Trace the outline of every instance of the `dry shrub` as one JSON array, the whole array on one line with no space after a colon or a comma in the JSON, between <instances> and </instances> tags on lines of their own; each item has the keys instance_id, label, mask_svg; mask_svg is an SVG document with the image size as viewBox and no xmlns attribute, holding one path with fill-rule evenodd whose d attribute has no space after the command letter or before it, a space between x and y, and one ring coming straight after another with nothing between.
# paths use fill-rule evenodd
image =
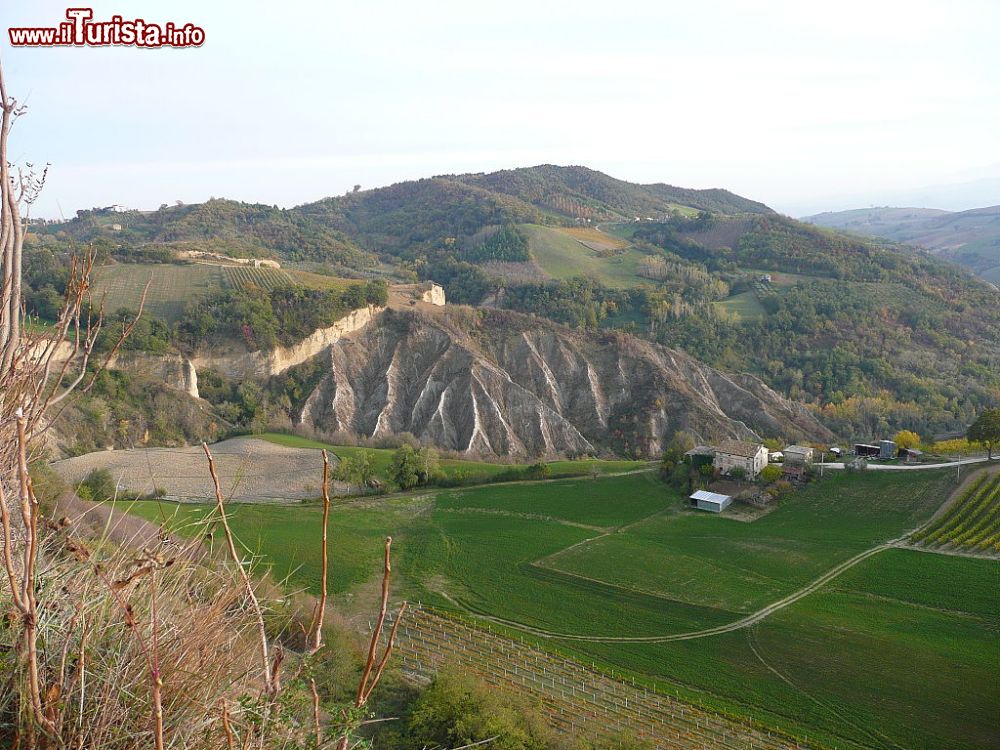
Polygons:
<instances>
[{"instance_id":1,"label":"dry shrub","mask_svg":"<svg viewBox=\"0 0 1000 750\"><path fill-rule=\"evenodd\" d=\"M41 545L37 578L39 631L38 666L45 684L45 711L53 723L63 746L111 749L154 747L151 664L156 662L162 687L164 734L171 747L224 747L221 706L225 702L236 730L259 719L261 683L256 666L256 626L240 584L224 567L197 562L191 550L166 541L140 550L103 540L91 542L76 536L71 525L49 531ZM11 744L31 721L26 669L15 669L0 687L0 715L5 737ZM4 645L14 645L20 636L14 620L7 617L2 631ZM6 591L0 591L0 605L7 611L12 607ZM154 601L156 612L156 642L153 638ZM4 658L16 658L11 650Z\"/></svg>"}]
</instances>

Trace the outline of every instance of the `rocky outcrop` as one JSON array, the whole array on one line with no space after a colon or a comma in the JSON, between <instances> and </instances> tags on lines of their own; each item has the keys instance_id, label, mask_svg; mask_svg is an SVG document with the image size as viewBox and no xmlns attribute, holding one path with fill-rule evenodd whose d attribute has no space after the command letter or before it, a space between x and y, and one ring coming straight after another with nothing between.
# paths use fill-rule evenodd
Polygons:
<instances>
[{"instance_id":1,"label":"rocky outcrop","mask_svg":"<svg viewBox=\"0 0 1000 750\"><path fill-rule=\"evenodd\" d=\"M621 334L584 334L516 313L457 308L433 313L411 310L385 312L376 323L336 339L321 355L329 371L305 402L297 421L324 430L344 430L374 437L407 431L447 449L485 454L525 455L611 451L655 455L674 432L685 429L701 440L782 436L791 439L827 439L831 436L805 409L787 400L750 375L726 375L683 353Z\"/></svg>"},{"instance_id":2,"label":"rocky outcrop","mask_svg":"<svg viewBox=\"0 0 1000 750\"><path fill-rule=\"evenodd\" d=\"M108 363L109 368L149 377L162 382L171 387L182 391L195 398L199 398L197 371L193 363L181 354L173 353L158 355L124 350L117 353Z\"/></svg>"},{"instance_id":3,"label":"rocky outcrop","mask_svg":"<svg viewBox=\"0 0 1000 750\"><path fill-rule=\"evenodd\" d=\"M320 329L296 344L287 347L279 346L269 351L241 352L200 352L191 359L196 370L213 369L230 378L239 379L264 379L272 377L309 360L321 353L344 336L367 326L384 308L369 306L353 311L329 327Z\"/></svg>"}]
</instances>

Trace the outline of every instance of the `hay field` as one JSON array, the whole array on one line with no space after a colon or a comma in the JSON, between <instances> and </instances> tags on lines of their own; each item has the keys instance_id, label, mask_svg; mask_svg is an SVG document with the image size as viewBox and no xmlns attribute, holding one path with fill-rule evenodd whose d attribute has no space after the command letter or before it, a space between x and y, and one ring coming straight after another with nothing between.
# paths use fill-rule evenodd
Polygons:
<instances>
[{"instance_id":1,"label":"hay field","mask_svg":"<svg viewBox=\"0 0 1000 750\"><path fill-rule=\"evenodd\" d=\"M238 502L267 502L296 501L319 497L321 490L322 463L320 451L311 449L283 446L254 438L242 437L223 441L210 446L216 462L221 487L227 499ZM51 465L63 479L72 484L80 482L94 469L108 469L125 495L152 494L158 489L164 490L168 499L184 502L211 502L215 497L205 456L200 445L182 448L153 448L96 452L55 462ZM343 492L345 487L335 483L333 490Z\"/></svg>"}]
</instances>

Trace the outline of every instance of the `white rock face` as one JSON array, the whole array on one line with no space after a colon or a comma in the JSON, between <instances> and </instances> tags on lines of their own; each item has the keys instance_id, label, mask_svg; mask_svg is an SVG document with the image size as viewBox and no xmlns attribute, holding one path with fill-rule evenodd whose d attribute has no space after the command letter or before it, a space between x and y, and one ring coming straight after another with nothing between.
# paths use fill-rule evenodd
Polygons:
<instances>
[{"instance_id":1,"label":"white rock face","mask_svg":"<svg viewBox=\"0 0 1000 750\"><path fill-rule=\"evenodd\" d=\"M437 306L444 306L446 303L445 292L442 286L435 283L431 282L429 288L421 294L421 300Z\"/></svg>"},{"instance_id":2,"label":"white rock face","mask_svg":"<svg viewBox=\"0 0 1000 750\"><path fill-rule=\"evenodd\" d=\"M320 329L296 344L286 347L278 346L274 350L228 354L199 353L191 360L197 370L212 368L228 377L238 379L265 379L279 374L313 358L346 335L359 330L369 324L384 308L370 306L355 310L329 327Z\"/></svg>"},{"instance_id":3,"label":"white rock face","mask_svg":"<svg viewBox=\"0 0 1000 750\"><path fill-rule=\"evenodd\" d=\"M514 313L491 313L469 324L469 316L389 310L375 323L332 344L323 354L328 373L305 401L297 422L325 430L345 430L373 437L406 431L446 449L503 456L592 452L601 448L655 455L677 430L687 430L705 441L729 437L751 439L772 435L826 437L830 434L800 406L788 401L751 376L725 374L704 365L685 354L624 335L583 334Z\"/></svg>"},{"instance_id":4,"label":"white rock face","mask_svg":"<svg viewBox=\"0 0 1000 750\"><path fill-rule=\"evenodd\" d=\"M171 387L182 391L195 398L199 398L197 373L192 361L180 354L155 355L142 352L134 352L126 350L118 353L107 365L110 369L139 374L157 379Z\"/></svg>"}]
</instances>

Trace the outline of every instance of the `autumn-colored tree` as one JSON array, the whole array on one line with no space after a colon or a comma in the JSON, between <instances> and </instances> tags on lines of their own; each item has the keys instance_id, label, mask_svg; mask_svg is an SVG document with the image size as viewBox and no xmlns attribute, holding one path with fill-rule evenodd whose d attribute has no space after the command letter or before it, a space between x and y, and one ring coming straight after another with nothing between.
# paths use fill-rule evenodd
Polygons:
<instances>
[{"instance_id":1,"label":"autumn-colored tree","mask_svg":"<svg viewBox=\"0 0 1000 750\"><path fill-rule=\"evenodd\" d=\"M919 448L921 441L920 436L915 432L908 430L899 430L894 437L894 441L900 449L914 449Z\"/></svg>"},{"instance_id":2,"label":"autumn-colored tree","mask_svg":"<svg viewBox=\"0 0 1000 750\"><path fill-rule=\"evenodd\" d=\"M967 438L971 441L979 443L985 446L988 452L988 458L992 460L992 452L994 447L1000 444L1000 408L995 408L982 412L970 427L967 433Z\"/></svg>"}]
</instances>

